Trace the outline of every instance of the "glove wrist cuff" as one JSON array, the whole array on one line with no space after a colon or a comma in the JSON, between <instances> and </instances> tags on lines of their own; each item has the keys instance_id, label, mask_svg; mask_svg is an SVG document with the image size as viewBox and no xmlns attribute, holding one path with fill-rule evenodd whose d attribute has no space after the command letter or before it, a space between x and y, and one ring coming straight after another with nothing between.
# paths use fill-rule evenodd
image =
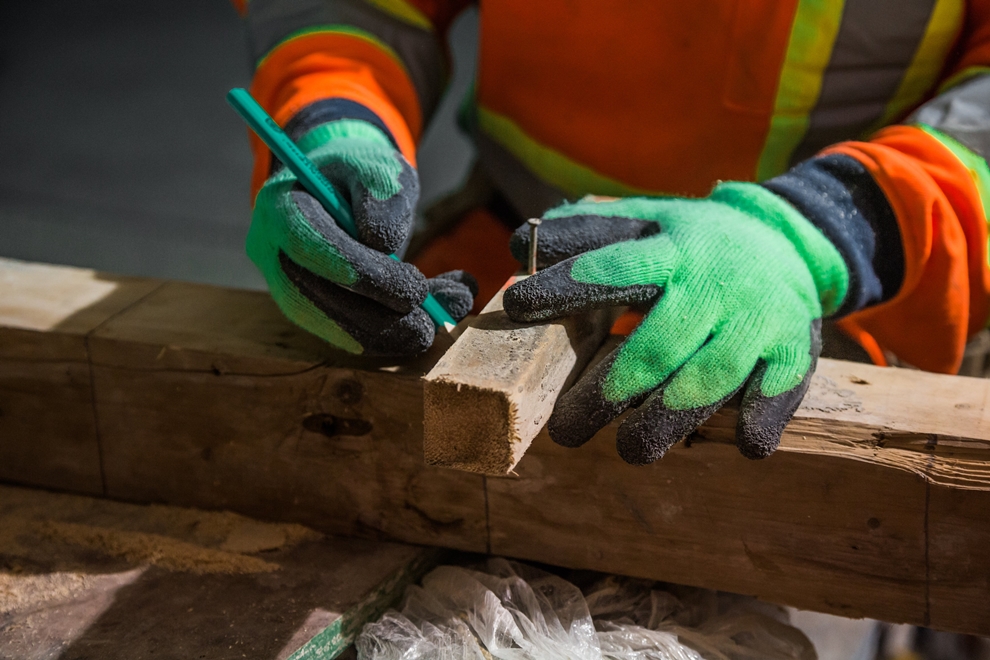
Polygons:
<instances>
[{"instance_id":1,"label":"glove wrist cuff","mask_svg":"<svg viewBox=\"0 0 990 660\"><path fill-rule=\"evenodd\" d=\"M886 301L894 297L900 288L904 275L903 246L896 217L884 193L863 165L853 158L840 154L830 154L813 158L796 166L784 174L764 182L763 186L788 202L824 234L840 253L847 267L849 279L848 293L833 316L842 316Z\"/></svg>"},{"instance_id":2,"label":"glove wrist cuff","mask_svg":"<svg viewBox=\"0 0 990 660\"><path fill-rule=\"evenodd\" d=\"M366 143L373 143L381 147L391 149L393 145L387 139L376 127L359 120L343 119L319 125L313 128L301 136L296 142L300 150L308 154L333 141L341 139L360 140Z\"/></svg>"},{"instance_id":3,"label":"glove wrist cuff","mask_svg":"<svg viewBox=\"0 0 990 660\"><path fill-rule=\"evenodd\" d=\"M833 314L844 303L849 287L849 272L845 261L835 245L806 217L797 209L779 196L758 184L727 182L718 184L711 196L712 200L724 203L745 212L783 234L791 243L808 268L815 285L824 317Z\"/></svg>"},{"instance_id":4,"label":"glove wrist cuff","mask_svg":"<svg viewBox=\"0 0 990 660\"><path fill-rule=\"evenodd\" d=\"M300 109L285 125L284 132L304 150L302 142L310 143L309 134L332 123L350 120L346 122L350 127L362 122L369 125L378 131L373 138L383 137L395 150L400 151L396 140L382 119L364 105L344 98L330 98L319 100ZM338 137L338 134L330 134L324 141L330 137Z\"/></svg>"}]
</instances>

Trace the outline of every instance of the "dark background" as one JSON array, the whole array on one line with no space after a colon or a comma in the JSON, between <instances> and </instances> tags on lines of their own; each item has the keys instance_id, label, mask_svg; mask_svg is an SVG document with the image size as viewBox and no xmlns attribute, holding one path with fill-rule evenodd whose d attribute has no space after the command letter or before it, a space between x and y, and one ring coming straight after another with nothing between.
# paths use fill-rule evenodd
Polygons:
<instances>
[{"instance_id":1,"label":"dark background","mask_svg":"<svg viewBox=\"0 0 990 660\"><path fill-rule=\"evenodd\" d=\"M240 19L228 0L171 0L167 2L136 2L132 0L6 0L0 3L0 256L97 268L107 271L260 288L264 282L245 255L243 245L250 218L249 183L251 160L244 124L225 103L224 96L229 87L249 85L252 68ZM424 204L459 185L473 156L469 144L453 127L453 114L473 75L477 14L472 10L460 18L451 31L456 73L443 104L422 143L419 155Z\"/></svg>"}]
</instances>

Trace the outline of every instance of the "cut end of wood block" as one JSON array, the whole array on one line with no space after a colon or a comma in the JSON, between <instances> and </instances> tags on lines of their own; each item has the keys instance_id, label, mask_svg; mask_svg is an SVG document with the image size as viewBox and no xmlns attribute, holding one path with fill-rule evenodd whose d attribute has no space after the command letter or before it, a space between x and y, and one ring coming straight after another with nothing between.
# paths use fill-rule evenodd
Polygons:
<instances>
[{"instance_id":1,"label":"cut end of wood block","mask_svg":"<svg viewBox=\"0 0 990 660\"><path fill-rule=\"evenodd\" d=\"M494 476L508 475L522 457L529 444L515 430L516 405L503 392L442 380L428 380L424 389L424 456L427 464L457 469Z\"/></svg>"}]
</instances>

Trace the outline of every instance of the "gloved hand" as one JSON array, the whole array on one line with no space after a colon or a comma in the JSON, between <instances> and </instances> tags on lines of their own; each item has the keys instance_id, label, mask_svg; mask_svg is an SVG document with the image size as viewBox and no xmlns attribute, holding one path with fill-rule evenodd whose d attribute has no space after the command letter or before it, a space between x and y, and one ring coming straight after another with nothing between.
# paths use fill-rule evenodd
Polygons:
<instances>
[{"instance_id":1,"label":"gloved hand","mask_svg":"<svg viewBox=\"0 0 990 660\"><path fill-rule=\"evenodd\" d=\"M516 321L541 321L609 305L652 305L636 332L560 398L547 426L552 439L565 446L580 446L629 407L639 407L618 428L617 451L628 463L645 464L660 458L676 442L692 432L745 385L737 432L737 447L747 458L764 458L774 451L785 427L806 392L820 352L821 317L837 310L847 292L849 272L835 246L795 208L762 186L745 183L721 183L706 199L634 198L599 203L584 201L556 208L546 213L539 231L539 260L542 266L565 259L510 287L504 295L505 310ZM525 226L513 236L512 249L518 259L528 252L528 235Z\"/></svg>"},{"instance_id":2,"label":"gloved hand","mask_svg":"<svg viewBox=\"0 0 990 660\"><path fill-rule=\"evenodd\" d=\"M362 120L340 119L315 126L296 141L299 146L351 205L360 240L353 240L309 193L300 186L289 169L279 167L257 194L247 241L247 253L264 275L274 300L289 319L339 348L355 354L401 356L420 354L431 345L436 332L430 317L419 307L429 290L456 320L469 313L478 287L470 275L458 270L427 280L414 266L391 259L388 255L404 248L409 237L419 194L418 174L379 128Z\"/></svg>"}]
</instances>

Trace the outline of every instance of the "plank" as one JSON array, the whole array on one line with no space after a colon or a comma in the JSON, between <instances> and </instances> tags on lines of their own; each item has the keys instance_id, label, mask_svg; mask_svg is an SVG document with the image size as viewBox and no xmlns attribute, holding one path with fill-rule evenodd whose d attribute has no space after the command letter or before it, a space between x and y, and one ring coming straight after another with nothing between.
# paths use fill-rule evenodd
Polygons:
<instances>
[{"instance_id":1,"label":"plank","mask_svg":"<svg viewBox=\"0 0 990 660\"><path fill-rule=\"evenodd\" d=\"M502 301L503 290L525 276L514 276L485 307L425 377L424 392L424 455L428 464L497 476L508 475L522 458L533 439L545 425L559 396L581 372L604 341L614 320L612 310L601 310L548 323L515 323L504 312Z\"/></svg>"},{"instance_id":2,"label":"plank","mask_svg":"<svg viewBox=\"0 0 990 660\"><path fill-rule=\"evenodd\" d=\"M394 543L328 537L300 525L267 523L226 512L210 512L167 506L141 506L79 496L0 486L0 552L7 568L0 576L0 656L23 658L186 658L215 657L222 650L238 657L285 659L335 658L352 642L362 625L396 603L407 585L415 582L444 557L439 551Z\"/></svg>"},{"instance_id":3,"label":"plank","mask_svg":"<svg viewBox=\"0 0 990 660\"><path fill-rule=\"evenodd\" d=\"M557 447L541 432L516 468L517 476L496 478L423 464L423 377L440 358L442 348L406 364L360 361L337 354L285 321L266 294L168 282L102 322L84 335L107 494L116 499L231 510L266 519L301 523L328 533L497 553L569 567L600 570L755 595L767 600L825 612L990 635L990 524L990 381L822 359L809 392L773 457L756 463L742 459L733 445L736 405L731 404L654 466L631 467L614 455L614 424L578 451ZM8 442L37 443L46 408L39 398L16 423L4 416ZM39 346L76 340L54 327L33 337ZM10 374L0 370L0 409L8 409ZM20 377L45 382L44 359L35 375L28 360ZM35 471L3 478L58 480ZM0 332L11 332L16 322L6 319Z\"/></svg>"}]
</instances>

